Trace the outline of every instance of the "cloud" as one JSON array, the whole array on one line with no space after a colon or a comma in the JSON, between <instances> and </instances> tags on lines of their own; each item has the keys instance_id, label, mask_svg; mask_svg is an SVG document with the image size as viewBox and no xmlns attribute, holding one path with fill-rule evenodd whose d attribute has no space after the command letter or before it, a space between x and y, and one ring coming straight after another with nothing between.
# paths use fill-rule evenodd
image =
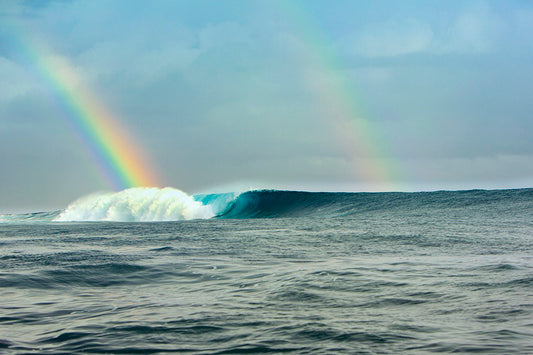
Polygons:
<instances>
[{"instance_id":1,"label":"cloud","mask_svg":"<svg viewBox=\"0 0 533 355\"><path fill-rule=\"evenodd\" d=\"M430 45L434 36L433 32L428 24L424 24L412 19L404 21L392 21L368 25L360 32L347 37L342 38L337 44L341 51L363 56L368 57L386 57L403 55L425 51Z\"/></svg>"},{"instance_id":2,"label":"cloud","mask_svg":"<svg viewBox=\"0 0 533 355\"><path fill-rule=\"evenodd\" d=\"M336 47L339 53L350 56L359 56L368 58L395 57L413 54L458 54L481 53L487 52L494 48L506 27L505 21L497 14L487 2L483 1L470 2L454 15L448 15L438 19L420 14L407 19L390 18L384 21L369 23L340 38L336 43ZM528 16L526 11L515 16L522 25L527 23Z\"/></svg>"},{"instance_id":3,"label":"cloud","mask_svg":"<svg viewBox=\"0 0 533 355\"><path fill-rule=\"evenodd\" d=\"M433 190L445 188L450 189L483 188L500 188L504 185L508 188L529 186L533 185L533 155L514 155L500 154L495 156L472 158L447 158L423 160L419 159L410 159L401 161L401 166L407 182L412 183L419 188L425 185L425 189Z\"/></svg>"},{"instance_id":4,"label":"cloud","mask_svg":"<svg viewBox=\"0 0 533 355\"><path fill-rule=\"evenodd\" d=\"M3 92L0 96L0 102L4 106L13 100L25 95L37 89L38 87L31 79L29 73L21 66L14 62L0 56L0 92Z\"/></svg>"},{"instance_id":5,"label":"cloud","mask_svg":"<svg viewBox=\"0 0 533 355\"><path fill-rule=\"evenodd\" d=\"M432 51L438 54L446 54L481 53L490 51L496 43L504 26L504 22L493 10L486 2L480 1L472 4L463 10L449 26L443 30L432 46Z\"/></svg>"},{"instance_id":6,"label":"cloud","mask_svg":"<svg viewBox=\"0 0 533 355\"><path fill-rule=\"evenodd\" d=\"M529 35L533 29L533 8L521 8L515 10L513 14L513 24L519 31L524 32L529 32Z\"/></svg>"}]
</instances>

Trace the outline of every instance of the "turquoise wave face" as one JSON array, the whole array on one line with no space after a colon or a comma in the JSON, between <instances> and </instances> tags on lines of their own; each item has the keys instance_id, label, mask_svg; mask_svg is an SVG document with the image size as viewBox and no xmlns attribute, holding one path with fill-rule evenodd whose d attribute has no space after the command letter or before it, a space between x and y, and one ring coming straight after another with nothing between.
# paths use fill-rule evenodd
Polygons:
<instances>
[{"instance_id":1,"label":"turquoise wave face","mask_svg":"<svg viewBox=\"0 0 533 355\"><path fill-rule=\"evenodd\" d=\"M283 191L273 190L249 191L238 194L233 193L202 195L196 195L195 199L213 207L216 218L230 218L243 219L250 218L311 217L316 218L339 217L349 217L364 213L385 214L423 214L431 210L452 210L459 214L461 210L468 210L477 209L481 211L488 210L492 213L506 213L531 208L533 204L533 189L518 189L514 190L492 190L448 191L405 193L396 192L390 193L340 193Z\"/></svg>"}]
</instances>

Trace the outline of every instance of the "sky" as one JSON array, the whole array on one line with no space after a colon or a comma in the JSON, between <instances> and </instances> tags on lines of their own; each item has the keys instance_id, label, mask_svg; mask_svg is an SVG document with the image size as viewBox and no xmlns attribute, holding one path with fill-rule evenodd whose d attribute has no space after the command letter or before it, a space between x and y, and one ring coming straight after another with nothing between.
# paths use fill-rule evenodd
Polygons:
<instances>
[{"instance_id":1,"label":"sky","mask_svg":"<svg viewBox=\"0 0 533 355\"><path fill-rule=\"evenodd\" d=\"M76 123L57 88L64 76L59 67L42 65L51 57L61 61L75 77L66 88L72 100L86 92L109 114L129 140L158 187L171 186L189 193L267 188L318 191L411 191L452 189L533 187L533 3L529 1L341 1L231 1L84 1L0 1L0 212L36 211L62 208L77 198L90 193L115 189Z\"/></svg>"}]
</instances>

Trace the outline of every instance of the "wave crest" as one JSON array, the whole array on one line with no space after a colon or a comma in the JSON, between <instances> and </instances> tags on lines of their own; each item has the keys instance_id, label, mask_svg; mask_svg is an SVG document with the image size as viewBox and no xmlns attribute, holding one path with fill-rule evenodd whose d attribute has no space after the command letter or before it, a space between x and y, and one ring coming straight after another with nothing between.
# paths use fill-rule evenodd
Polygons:
<instances>
[{"instance_id":1,"label":"wave crest","mask_svg":"<svg viewBox=\"0 0 533 355\"><path fill-rule=\"evenodd\" d=\"M79 199L72 203L56 217L53 221L112 221L135 222L158 221L169 221L213 218L216 213L211 206L202 203L180 190L172 188L156 188L136 187L113 193L102 193L90 195Z\"/></svg>"},{"instance_id":2,"label":"wave crest","mask_svg":"<svg viewBox=\"0 0 533 355\"><path fill-rule=\"evenodd\" d=\"M453 210L455 214L462 210L469 213L476 208L479 213L506 214L519 212L529 214L532 208L533 189L499 190L444 191L408 193L393 192L385 193L336 193L266 190L188 195L180 190L168 187L163 189L155 188L133 188L114 193L101 193L88 196L71 203L65 210L59 211L6 215L0 215L0 223L37 223L55 221L114 221L135 222L170 221L213 218L230 219L269 218L295 218L304 217L313 218L352 217L364 213L385 213L388 217L394 214L403 215L414 215L431 211Z\"/></svg>"}]
</instances>

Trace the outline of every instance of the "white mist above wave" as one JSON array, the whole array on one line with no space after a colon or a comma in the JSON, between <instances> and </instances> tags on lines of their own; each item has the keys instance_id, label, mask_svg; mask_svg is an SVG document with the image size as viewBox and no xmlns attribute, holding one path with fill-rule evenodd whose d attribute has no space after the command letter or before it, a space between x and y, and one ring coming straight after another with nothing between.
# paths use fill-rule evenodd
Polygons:
<instances>
[{"instance_id":1,"label":"white mist above wave","mask_svg":"<svg viewBox=\"0 0 533 355\"><path fill-rule=\"evenodd\" d=\"M169 221L213 218L217 212L212 205L206 205L183 192L173 188L152 188L140 187L127 189L119 192L94 194L79 199L72 203L53 220L56 221L121 221L126 222Z\"/></svg>"}]
</instances>

